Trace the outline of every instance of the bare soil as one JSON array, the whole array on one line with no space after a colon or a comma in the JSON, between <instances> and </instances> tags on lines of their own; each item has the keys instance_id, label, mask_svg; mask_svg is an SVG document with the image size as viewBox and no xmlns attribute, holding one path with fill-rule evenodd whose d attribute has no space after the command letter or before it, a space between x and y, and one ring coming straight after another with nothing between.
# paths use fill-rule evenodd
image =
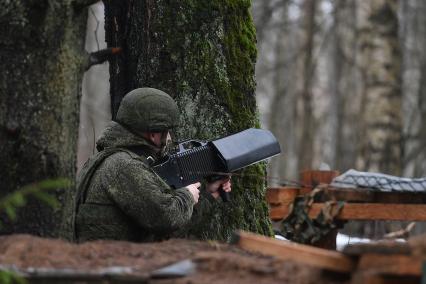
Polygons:
<instances>
[{"instance_id":1,"label":"bare soil","mask_svg":"<svg viewBox=\"0 0 426 284\"><path fill-rule=\"evenodd\" d=\"M173 239L158 243L146 243L140 244L127 242L107 241L98 241L81 244L73 244L59 239L48 239L27 235L11 235L7 236L0 236L0 266L14 268L20 271L39 270L58 272L65 269L71 269L78 272L94 272L114 267L132 269L126 274L144 277L148 283L230 283L234 284L243 283L344 283L344 280L337 280L336 275L327 275L320 270L304 265L279 260L275 258L247 252L239 249L235 246L213 242L204 242L191 240ZM196 265L196 272L188 276L170 279L150 279L150 273L155 270L185 259L191 259Z\"/></svg>"}]
</instances>

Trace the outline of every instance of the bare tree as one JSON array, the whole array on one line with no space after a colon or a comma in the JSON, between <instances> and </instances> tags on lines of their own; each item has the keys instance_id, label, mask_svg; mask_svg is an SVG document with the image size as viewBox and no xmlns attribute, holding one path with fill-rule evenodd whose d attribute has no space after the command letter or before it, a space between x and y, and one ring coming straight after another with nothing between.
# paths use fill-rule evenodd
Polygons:
<instances>
[{"instance_id":1,"label":"bare tree","mask_svg":"<svg viewBox=\"0 0 426 284\"><path fill-rule=\"evenodd\" d=\"M363 137L360 147L360 151L358 159L358 167L363 170L381 172L397 175L401 175L402 157L401 143L402 139L402 112L401 107L402 103L401 84L401 53L399 48L398 33L397 0L375 0L360 2L360 53L363 78L365 83L362 101Z\"/></svg>"},{"instance_id":2,"label":"bare tree","mask_svg":"<svg viewBox=\"0 0 426 284\"><path fill-rule=\"evenodd\" d=\"M423 47L426 43L426 32L425 27L426 21L424 17L426 10L426 5L423 1L415 0L413 1L401 1L400 17L401 21L400 30L400 38L403 55L403 95L404 129L404 175L417 177L426 175L426 143L426 128L424 124L426 117L426 103L424 91L426 64L426 54Z\"/></svg>"},{"instance_id":3,"label":"bare tree","mask_svg":"<svg viewBox=\"0 0 426 284\"><path fill-rule=\"evenodd\" d=\"M301 136L299 137L300 147L298 152L299 160L299 169L308 169L312 168L312 164L314 151L313 146L315 128L314 123L312 95L312 91L315 67L314 66L314 40L316 25L315 18L317 7L317 1L313 0L305 0L303 3L303 14L304 21L303 25L305 37L305 42L303 47L304 51L303 78L300 106L297 118L302 121L301 130Z\"/></svg>"}]
</instances>

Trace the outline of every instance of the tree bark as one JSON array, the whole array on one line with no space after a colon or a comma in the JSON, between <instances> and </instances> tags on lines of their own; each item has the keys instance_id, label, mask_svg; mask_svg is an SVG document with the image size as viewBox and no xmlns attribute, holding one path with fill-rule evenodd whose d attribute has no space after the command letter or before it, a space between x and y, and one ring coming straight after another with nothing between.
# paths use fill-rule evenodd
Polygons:
<instances>
[{"instance_id":1,"label":"tree bark","mask_svg":"<svg viewBox=\"0 0 426 284\"><path fill-rule=\"evenodd\" d=\"M341 91L341 85L343 72L345 71L343 67L342 41L343 41L339 28L342 23L341 22L340 14L343 9L339 4L334 3L333 14L332 12L333 19L333 23L330 30L331 36L329 52L329 59L330 65L328 71L330 75L328 81L331 99L330 104L330 111L328 123L330 126L330 134L331 138L329 143L334 146L325 148L331 148L329 152L325 154L325 160L329 162L330 169L338 169L338 163L339 155L338 153L342 151L342 142L344 110L344 95Z\"/></svg>"},{"instance_id":2,"label":"tree bark","mask_svg":"<svg viewBox=\"0 0 426 284\"><path fill-rule=\"evenodd\" d=\"M75 174L76 145L78 128L78 113L81 83L83 72L82 67L87 59L84 53L84 39L87 10L74 5L72 1L2 1L0 3L0 76L0 159L0 198L5 195L29 183L51 178L64 177L74 180ZM14 224L2 217L3 226L0 234L19 233L28 233L46 236L54 236L60 221L61 210L55 210L33 199L25 208L19 210L18 220ZM63 200L64 191L58 193L58 199Z\"/></svg>"},{"instance_id":3,"label":"tree bark","mask_svg":"<svg viewBox=\"0 0 426 284\"><path fill-rule=\"evenodd\" d=\"M401 145L402 141L402 114L401 107L402 103L401 84L401 55L399 47L398 34L397 0L375 0L361 3L361 11L360 48L364 81L365 83L363 108L362 112L364 125L363 139L357 168L368 171L377 171L397 175L401 175L402 157Z\"/></svg>"},{"instance_id":4,"label":"tree bark","mask_svg":"<svg viewBox=\"0 0 426 284\"><path fill-rule=\"evenodd\" d=\"M255 32L250 13L250 1L227 1L223 0L209 1L154 1L150 0L140 1L107 0L105 4L106 12L106 40L109 47L117 46L122 47L122 54L110 62L110 73L112 112L114 117L122 97L130 90L139 87L154 87L165 91L174 97L181 111L180 126L177 132L178 138L212 139L259 125L254 91L255 87L254 70L256 57ZM242 177L234 176L233 181L232 203L215 206L202 223L192 227L189 232L194 237L206 239L228 239L234 229L239 228L270 235L271 230L267 206L264 199L265 183L264 179L265 169L264 165L257 165L244 170Z\"/></svg>"},{"instance_id":5,"label":"tree bark","mask_svg":"<svg viewBox=\"0 0 426 284\"><path fill-rule=\"evenodd\" d=\"M304 47L305 51L303 67L303 85L301 95L301 106L300 118L302 122L301 127L300 145L298 153L299 153L299 169L302 170L311 169L313 160L314 150L314 136L315 129L314 122L312 90L314 75L314 44L315 28L316 0L305 0L303 5L304 13L304 23L305 43Z\"/></svg>"},{"instance_id":6,"label":"tree bark","mask_svg":"<svg viewBox=\"0 0 426 284\"><path fill-rule=\"evenodd\" d=\"M424 48L426 41L426 21L424 14L426 11L426 2L419 0L414 1L401 1L401 33L400 37L403 56L402 72L403 76L403 86L402 91L403 95L404 125L404 160L403 164L404 172L404 176L420 177L425 175L426 171L426 163L424 162L426 158L426 128L424 124L426 120L426 84L425 80L426 76L426 54Z\"/></svg>"}]
</instances>

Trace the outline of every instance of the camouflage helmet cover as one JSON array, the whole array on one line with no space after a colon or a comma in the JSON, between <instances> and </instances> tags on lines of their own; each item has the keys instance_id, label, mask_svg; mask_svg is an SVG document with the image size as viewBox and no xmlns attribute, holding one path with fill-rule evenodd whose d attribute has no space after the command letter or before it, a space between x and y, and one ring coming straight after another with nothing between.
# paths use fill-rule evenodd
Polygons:
<instances>
[{"instance_id":1,"label":"camouflage helmet cover","mask_svg":"<svg viewBox=\"0 0 426 284\"><path fill-rule=\"evenodd\" d=\"M179 111L176 102L166 93L157 89L151 88L138 88L126 94L122 100L117 113L116 121L129 129L139 134L145 132L161 132L176 127L179 119Z\"/></svg>"}]
</instances>

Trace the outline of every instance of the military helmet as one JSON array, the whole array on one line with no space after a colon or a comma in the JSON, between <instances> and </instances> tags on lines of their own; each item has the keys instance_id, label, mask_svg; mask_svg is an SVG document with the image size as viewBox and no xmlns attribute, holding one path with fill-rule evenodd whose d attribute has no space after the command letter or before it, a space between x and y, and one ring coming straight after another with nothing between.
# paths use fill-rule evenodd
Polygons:
<instances>
[{"instance_id":1,"label":"military helmet","mask_svg":"<svg viewBox=\"0 0 426 284\"><path fill-rule=\"evenodd\" d=\"M140 134L144 132L162 132L176 127L179 119L179 112L176 102L166 93L157 89L151 88L138 88L126 94L122 100L117 113L116 121L135 133Z\"/></svg>"}]
</instances>

